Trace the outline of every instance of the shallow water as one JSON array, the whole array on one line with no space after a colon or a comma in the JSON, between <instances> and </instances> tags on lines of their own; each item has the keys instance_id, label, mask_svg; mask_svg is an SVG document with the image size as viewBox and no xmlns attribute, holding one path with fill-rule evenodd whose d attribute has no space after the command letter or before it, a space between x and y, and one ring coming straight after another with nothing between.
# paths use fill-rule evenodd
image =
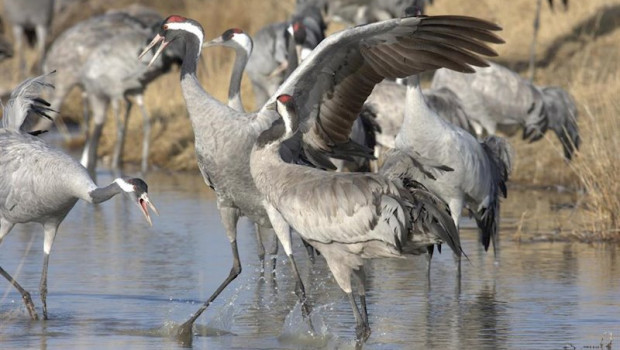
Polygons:
<instances>
[{"instance_id":1,"label":"shallow water","mask_svg":"<svg viewBox=\"0 0 620 350\"><path fill-rule=\"evenodd\" d=\"M176 349L182 346L170 335L216 288L227 275L232 264L230 248L218 216L213 195L198 175L159 173L147 176L151 197L163 216L154 218L154 227L148 227L136 206L121 196L96 207L79 202L61 226L50 258L48 306L50 321L30 321L19 295L6 281L0 279L0 349L102 349L113 348L150 349ZM590 348L609 341L609 332L620 335L620 252L618 246L565 243L517 243L509 238L519 218L519 211L506 202L503 221L505 228L498 264L491 255L479 250L475 231L465 229L461 236L469 261L464 263L460 291L455 281L454 263L448 250L434 258L430 286L426 278L425 257L399 260L378 260L367 263L369 316L372 332L365 349L425 349L430 348L495 349ZM239 246L243 272L197 321L193 347L199 349L354 348L354 319L347 299L337 286L321 257L312 267L300 242L296 240L296 254L313 308L312 318L317 335L310 337L297 305L290 269L283 254L278 255L276 277L272 276L269 262L263 274L257 257L256 238L250 223L244 219L239 224ZM42 259L42 231L39 225L20 225L0 245L0 264L32 293L37 309L41 313L38 289ZM97 178L102 184L112 180L112 176L102 171ZM536 205L549 206L543 199L552 194L535 196ZM524 191L524 200L533 199Z\"/></svg>"}]
</instances>

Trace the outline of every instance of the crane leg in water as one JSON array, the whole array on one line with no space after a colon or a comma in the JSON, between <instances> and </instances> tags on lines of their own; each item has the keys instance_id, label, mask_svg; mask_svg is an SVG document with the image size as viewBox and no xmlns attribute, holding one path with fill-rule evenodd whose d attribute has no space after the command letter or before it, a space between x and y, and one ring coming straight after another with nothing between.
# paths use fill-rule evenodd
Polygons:
<instances>
[{"instance_id":1,"label":"crane leg in water","mask_svg":"<svg viewBox=\"0 0 620 350\"><path fill-rule=\"evenodd\" d=\"M291 234L291 228L279 212L272 206L268 205L266 208L268 215L278 239L282 245L286 254L289 259L291 266L296 278L296 283L295 292L299 299L303 317L308 319L311 330L314 331L312 324L309 317L311 310L310 306L308 304L304 285L292 253Z\"/></svg>"},{"instance_id":2,"label":"crane leg in water","mask_svg":"<svg viewBox=\"0 0 620 350\"><path fill-rule=\"evenodd\" d=\"M240 214L239 209L228 207L221 207L220 210L221 219L230 242L233 255L233 265L228 276L206 302L184 323L180 327L177 332L177 336L184 342L191 342L193 325L196 320L231 282L240 274L242 269L239 257L236 239L237 233L237 229L236 229Z\"/></svg>"},{"instance_id":3,"label":"crane leg in water","mask_svg":"<svg viewBox=\"0 0 620 350\"><path fill-rule=\"evenodd\" d=\"M141 111L143 118L143 142L142 147L141 170L145 174L148 170L148 161L150 146L151 124L151 120L145 105L142 94L138 94L136 97L136 103L139 107Z\"/></svg>"},{"instance_id":4,"label":"crane leg in water","mask_svg":"<svg viewBox=\"0 0 620 350\"><path fill-rule=\"evenodd\" d=\"M1 267L0 268L0 275L4 276L18 291L21 295L30 316L33 320L37 320L38 318L32 299L29 292L24 289L14 278ZM7 235L11 230L13 228L14 224L4 221L0 222L0 244L2 241L3 237Z\"/></svg>"},{"instance_id":5,"label":"crane leg in water","mask_svg":"<svg viewBox=\"0 0 620 350\"><path fill-rule=\"evenodd\" d=\"M58 224L54 223L45 223L44 226L44 260L40 284L40 296L42 301L43 309L43 319L46 320L48 319L47 312L47 306L46 302L47 292L47 281L48 269L49 257L51 250L58 228Z\"/></svg>"}]
</instances>

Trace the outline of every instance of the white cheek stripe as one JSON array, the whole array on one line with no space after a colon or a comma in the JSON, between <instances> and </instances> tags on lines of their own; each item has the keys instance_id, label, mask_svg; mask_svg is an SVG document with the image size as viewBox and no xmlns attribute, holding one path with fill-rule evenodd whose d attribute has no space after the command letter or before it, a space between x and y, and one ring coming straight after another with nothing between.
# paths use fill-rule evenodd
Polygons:
<instances>
[{"instance_id":1,"label":"white cheek stripe","mask_svg":"<svg viewBox=\"0 0 620 350\"><path fill-rule=\"evenodd\" d=\"M202 31L196 26L190 23L180 22L172 22L166 24L169 30L171 29L174 30L183 30L191 33L195 35L199 40L199 47L203 47L202 46L204 40L204 36Z\"/></svg>"},{"instance_id":2,"label":"white cheek stripe","mask_svg":"<svg viewBox=\"0 0 620 350\"><path fill-rule=\"evenodd\" d=\"M125 192L133 192L135 191L134 186L130 184L121 178L118 178L113 181L118 184L121 189Z\"/></svg>"},{"instance_id":3,"label":"white cheek stripe","mask_svg":"<svg viewBox=\"0 0 620 350\"><path fill-rule=\"evenodd\" d=\"M291 134L292 132L292 127L290 117L286 108L281 102L277 101L277 110L283 119L285 125L286 133L287 134Z\"/></svg>"},{"instance_id":4,"label":"white cheek stripe","mask_svg":"<svg viewBox=\"0 0 620 350\"><path fill-rule=\"evenodd\" d=\"M245 34L241 34L235 33L232 40L236 42L247 51L248 51L248 55L250 54L253 48L252 42L250 38L250 37Z\"/></svg>"}]
</instances>

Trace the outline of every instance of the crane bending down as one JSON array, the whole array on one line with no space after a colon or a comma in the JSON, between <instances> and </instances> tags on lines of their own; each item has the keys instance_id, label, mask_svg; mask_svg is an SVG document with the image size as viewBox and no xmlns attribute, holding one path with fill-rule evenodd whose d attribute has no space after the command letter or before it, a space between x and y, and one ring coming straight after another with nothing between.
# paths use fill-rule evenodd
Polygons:
<instances>
[{"instance_id":1,"label":"crane bending down","mask_svg":"<svg viewBox=\"0 0 620 350\"><path fill-rule=\"evenodd\" d=\"M461 71L474 71L469 65L482 65L479 54L485 55L490 49L484 42L504 42L491 31L500 29L495 24L474 18L457 16L437 16L420 18L406 17L348 29L324 39L280 87L267 105L272 105L278 95L287 93L294 96L298 104L297 110L303 121L300 129L303 135L303 150L305 155L324 152L329 156L363 154L349 139L352 126L373 86L385 78L397 78L446 66ZM198 164L206 183L216 191L218 206L233 252L233 268L225 281L192 317L179 328L179 336L191 336L192 324L225 287L239 274L241 269L236 242L236 224L241 214L262 225L273 225L271 213L265 207L264 195L257 189L250 173L249 153L261 132L268 129L278 115L264 106L257 113L241 113L219 102L203 89L196 76L196 66L204 38L204 31L198 22L179 16L169 16L162 24L160 32L143 52L147 52L154 46L161 43L152 61L174 40L184 40L186 50L181 69L181 85L194 131ZM290 233L273 227L288 257L297 280L296 290L306 314L305 291L293 257Z\"/></svg>"},{"instance_id":2,"label":"crane bending down","mask_svg":"<svg viewBox=\"0 0 620 350\"><path fill-rule=\"evenodd\" d=\"M280 143L294 134L299 127L300 121L295 112L295 104L291 95L279 95L274 107L282 119L275 120L270 128L262 132L252 150L250 165L253 177L259 190L264 195L266 207L276 232L290 235L290 228L294 229L323 255L340 288L347 294L356 320L356 336L358 341L364 342L370 334L365 295L365 276L362 259L393 257L424 254L431 245L446 243L460 257L461 251L457 232L444 202L436 202L436 197L414 181L407 190L380 174L358 173L335 173L284 162L279 154ZM354 298L351 281L352 275L357 278L361 312Z\"/></svg>"},{"instance_id":3,"label":"crane bending down","mask_svg":"<svg viewBox=\"0 0 620 350\"><path fill-rule=\"evenodd\" d=\"M0 243L17 223L38 222L44 227L44 259L40 287L40 293L43 306L43 319L48 317L46 300L47 292L47 274L49 257L56 233L60 224L79 199L92 203L101 203L120 193L124 193L137 204L147 221L151 224L148 206L157 213L149 198L147 185L143 180L136 178L117 178L107 187L98 187L89 176L85 168L68 155L50 146L43 141L20 130L22 125L29 112L48 117L47 113L51 110L48 103L39 97L39 89L52 86L45 82L46 75L24 81L14 91L4 110L2 122L4 127L0 131L0 230ZM20 292L32 319L38 318L34 305L28 292L0 266L0 273Z\"/></svg>"},{"instance_id":4,"label":"crane bending down","mask_svg":"<svg viewBox=\"0 0 620 350\"><path fill-rule=\"evenodd\" d=\"M569 93L558 87L539 87L507 68L498 64L490 62L489 67L477 68L474 74L461 74L442 69L437 71L433 77L432 88L448 87L461 99L462 105L480 137L484 133L493 135L500 131L510 136L515 134L519 128L523 128L523 139L527 139L531 142L541 139L548 129L552 129L562 144L565 159L570 160L580 144L579 128L577 123L578 113L575 102Z\"/></svg>"}]
</instances>

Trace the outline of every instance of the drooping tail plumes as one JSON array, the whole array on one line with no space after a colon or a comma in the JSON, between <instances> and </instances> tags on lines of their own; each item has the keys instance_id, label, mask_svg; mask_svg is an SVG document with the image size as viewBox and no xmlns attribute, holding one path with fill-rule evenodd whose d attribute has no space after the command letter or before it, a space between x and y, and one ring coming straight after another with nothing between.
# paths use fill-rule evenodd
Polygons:
<instances>
[{"instance_id":1,"label":"drooping tail plumes","mask_svg":"<svg viewBox=\"0 0 620 350\"><path fill-rule=\"evenodd\" d=\"M505 139L495 136L488 136L481 144L490 161L491 167L492 188L490 195L490 201L486 209L474 214L478 226L481 232L481 241L486 251L492 239L496 250L496 241L498 233L498 227L500 220L500 193L505 199L507 195L507 190L506 183L511 172L513 152L512 148Z\"/></svg>"},{"instance_id":2,"label":"drooping tail plumes","mask_svg":"<svg viewBox=\"0 0 620 350\"><path fill-rule=\"evenodd\" d=\"M577 123L578 113L575 102L571 95L563 89L558 87L544 87L542 90L546 113L547 115L549 128L553 130L562 144L565 158L570 161L574 152L579 149L580 141L579 131Z\"/></svg>"},{"instance_id":3,"label":"drooping tail plumes","mask_svg":"<svg viewBox=\"0 0 620 350\"><path fill-rule=\"evenodd\" d=\"M50 119L53 119L47 114L53 111L49 103L40 97L41 90L45 88L53 88L54 86L46 81L47 76L55 72L47 74L25 80L16 87L11 94L10 98L3 110L2 127L6 129L17 131L23 130L27 130L30 123L26 123L27 116L31 113Z\"/></svg>"},{"instance_id":4,"label":"drooping tail plumes","mask_svg":"<svg viewBox=\"0 0 620 350\"><path fill-rule=\"evenodd\" d=\"M460 242L458 231L452 219L448 205L442 200L427 189L420 183L408 178L402 178L403 184L413 198L414 205L411 211L411 218L414 225L414 233L416 229L422 232L427 232L439 238L451 248L456 256L460 257L463 253ZM411 238L415 241L415 232ZM406 251L406 246L402 248Z\"/></svg>"}]
</instances>

